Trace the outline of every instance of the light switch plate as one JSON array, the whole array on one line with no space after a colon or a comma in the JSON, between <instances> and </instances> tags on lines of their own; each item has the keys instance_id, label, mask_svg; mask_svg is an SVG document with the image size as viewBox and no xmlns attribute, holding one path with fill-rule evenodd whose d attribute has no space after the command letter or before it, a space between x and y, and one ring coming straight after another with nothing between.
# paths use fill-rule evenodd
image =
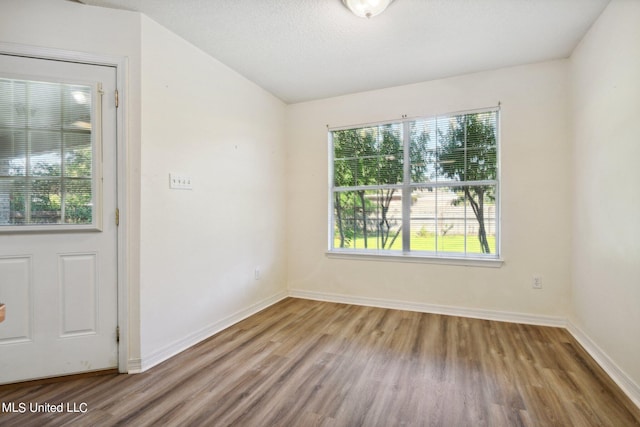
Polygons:
<instances>
[{"instance_id":1,"label":"light switch plate","mask_svg":"<svg viewBox=\"0 0 640 427\"><path fill-rule=\"evenodd\" d=\"M170 188L173 189L177 189L190 190L193 188L191 176L179 174L171 173L169 174Z\"/></svg>"}]
</instances>

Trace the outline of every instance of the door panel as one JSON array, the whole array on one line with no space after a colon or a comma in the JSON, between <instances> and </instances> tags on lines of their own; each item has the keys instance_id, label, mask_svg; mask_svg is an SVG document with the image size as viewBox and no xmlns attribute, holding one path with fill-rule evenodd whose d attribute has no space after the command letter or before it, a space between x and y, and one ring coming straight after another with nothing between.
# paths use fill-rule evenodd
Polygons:
<instances>
[{"instance_id":1,"label":"door panel","mask_svg":"<svg viewBox=\"0 0 640 427\"><path fill-rule=\"evenodd\" d=\"M61 325L60 329L62 337L96 334L96 330L98 310L98 299L99 291L97 287L99 280L97 276L97 254L64 254L58 255L58 267L61 305L60 310Z\"/></svg>"},{"instance_id":2,"label":"door panel","mask_svg":"<svg viewBox=\"0 0 640 427\"><path fill-rule=\"evenodd\" d=\"M0 383L6 383L117 367L117 227L115 223L116 195L116 109L115 104L116 70L112 67L0 55L0 80L19 89L0 93L0 127L0 302L6 303L6 320L0 324Z\"/></svg>"}]
</instances>

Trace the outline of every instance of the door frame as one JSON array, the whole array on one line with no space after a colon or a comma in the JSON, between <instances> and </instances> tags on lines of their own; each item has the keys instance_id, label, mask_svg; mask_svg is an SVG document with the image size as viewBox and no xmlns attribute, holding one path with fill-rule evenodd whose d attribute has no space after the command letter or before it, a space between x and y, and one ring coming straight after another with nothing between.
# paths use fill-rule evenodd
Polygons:
<instances>
[{"instance_id":1,"label":"door frame","mask_svg":"<svg viewBox=\"0 0 640 427\"><path fill-rule=\"evenodd\" d=\"M128 240L127 169L128 159L127 148L127 94L128 58L119 56L105 55L18 44L0 42L0 54L47 60L61 61L114 67L116 72L116 88L118 92L118 107L116 111L116 185L117 197L116 201L119 212L119 225L117 229L117 315L119 332L118 355L118 369L121 374L140 370L135 366L130 366L129 349L129 304L128 257L127 244Z\"/></svg>"}]
</instances>

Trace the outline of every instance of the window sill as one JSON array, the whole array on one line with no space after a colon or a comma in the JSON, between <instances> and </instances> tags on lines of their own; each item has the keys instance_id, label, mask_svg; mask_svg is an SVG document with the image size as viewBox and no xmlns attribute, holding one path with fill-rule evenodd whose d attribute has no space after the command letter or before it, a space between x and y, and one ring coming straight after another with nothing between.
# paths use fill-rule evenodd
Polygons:
<instances>
[{"instance_id":1,"label":"window sill","mask_svg":"<svg viewBox=\"0 0 640 427\"><path fill-rule=\"evenodd\" d=\"M430 264L451 265L471 267L500 268L503 264L505 260L493 258L469 258L455 257L433 256L423 256L415 254L405 254L401 253L395 254L385 254L375 253L326 251L326 257L333 259L341 259L365 261L395 262L418 263Z\"/></svg>"},{"instance_id":2,"label":"window sill","mask_svg":"<svg viewBox=\"0 0 640 427\"><path fill-rule=\"evenodd\" d=\"M0 226L0 235L5 234L49 233L57 233L62 232L66 233L71 232L102 232L102 226L94 224L84 224L80 225L76 224L45 224L41 225L35 224L26 224L24 225L4 225Z\"/></svg>"}]
</instances>

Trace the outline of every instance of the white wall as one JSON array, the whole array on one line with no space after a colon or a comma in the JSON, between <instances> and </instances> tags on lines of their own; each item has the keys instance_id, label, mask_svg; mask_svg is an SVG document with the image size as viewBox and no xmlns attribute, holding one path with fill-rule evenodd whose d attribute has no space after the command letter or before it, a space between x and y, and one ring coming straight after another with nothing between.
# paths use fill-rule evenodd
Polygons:
<instances>
[{"instance_id":1,"label":"white wall","mask_svg":"<svg viewBox=\"0 0 640 427\"><path fill-rule=\"evenodd\" d=\"M290 290L323 294L336 294L347 297L373 298L419 304L451 306L464 309L487 310L531 315L564 317L568 309L570 278L569 252L570 244L571 153L568 135L566 61L556 61L468 75L288 106L288 222L289 226L288 281ZM328 195L327 126L350 125L398 118L403 114L410 116L426 115L495 106L502 103L502 242L504 265L500 268L493 268L334 259L326 258ZM532 290L531 283L532 274L542 274L544 290Z\"/></svg>"},{"instance_id":2,"label":"white wall","mask_svg":"<svg viewBox=\"0 0 640 427\"><path fill-rule=\"evenodd\" d=\"M629 387L640 404L640 262L640 162L640 2L632 0L614 0L605 10L571 57L571 95L572 102L574 167L573 186L575 192L573 207L573 252L572 323L580 330L633 382Z\"/></svg>"},{"instance_id":3,"label":"white wall","mask_svg":"<svg viewBox=\"0 0 640 427\"><path fill-rule=\"evenodd\" d=\"M140 356L138 312L139 206L140 120L140 15L136 13L86 6L63 0L2 0L0 4L0 42L120 57L128 58L128 76L124 99L127 105L126 129L127 137L127 156L128 162L126 166L127 204L126 214L128 259L125 267L129 292L129 345L128 352L130 361L138 361Z\"/></svg>"},{"instance_id":4,"label":"white wall","mask_svg":"<svg viewBox=\"0 0 640 427\"><path fill-rule=\"evenodd\" d=\"M285 247L284 104L274 97L150 19L142 16L142 123L141 246L141 329L143 369L194 343L245 315L253 308L272 302L286 292ZM193 180L193 190L169 190L169 172L188 174ZM260 269L260 280L254 280L255 267Z\"/></svg>"}]
</instances>

